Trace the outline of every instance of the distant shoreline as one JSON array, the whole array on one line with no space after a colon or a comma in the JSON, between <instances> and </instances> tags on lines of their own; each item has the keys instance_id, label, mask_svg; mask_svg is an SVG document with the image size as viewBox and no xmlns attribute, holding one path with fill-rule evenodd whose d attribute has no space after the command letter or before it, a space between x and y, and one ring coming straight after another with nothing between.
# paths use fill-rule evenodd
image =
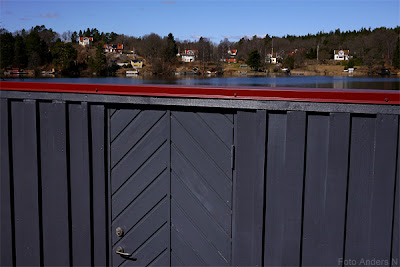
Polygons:
<instances>
[{"instance_id":1,"label":"distant shoreline","mask_svg":"<svg viewBox=\"0 0 400 267\"><path fill-rule=\"evenodd\" d=\"M382 69L378 66L374 66L373 68L366 66L354 66L354 72L350 73L344 70L344 67L340 65L325 64L304 66L300 68L291 69L288 73L281 70L281 67L277 65L271 66L268 71L256 71L248 69L241 69L234 64L227 64L222 73L216 74L213 72L210 74L202 74L200 69L200 73L191 72L191 67L187 66L183 69L177 69L169 75L151 73L149 67L140 69L137 78L152 79L177 79L177 80L189 77L208 78L213 77L211 78L244 77L275 77L298 76L316 76L339 77L345 77L349 76L354 77L383 77L377 73ZM1 73L1 79L8 78L90 78L113 77L128 77L125 72L132 69L120 68L115 73L113 76L101 76L91 75L87 72L80 73L80 75L72 76L61 75L60 73L53 74L45 73L39 73L31 69L25 69L22 71L26 74L17 74L5 75L5 73ZM400 73L391 73L390 75L382 76L385 77L400 77Z\"/></svg>"}]
</instances>

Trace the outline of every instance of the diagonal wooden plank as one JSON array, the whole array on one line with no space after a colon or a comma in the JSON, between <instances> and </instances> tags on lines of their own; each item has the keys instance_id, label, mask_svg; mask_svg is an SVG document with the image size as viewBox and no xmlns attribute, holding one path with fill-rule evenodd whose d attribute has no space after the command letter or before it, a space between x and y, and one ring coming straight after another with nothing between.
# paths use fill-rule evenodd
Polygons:
<instances>
[{"instance_id":1,"label":"diagonal wooden plank","mask_svg":"<svg viewBox=\"0 0 400 267\"><path fill-rule=\"evenodd\" d=\"M134 253L141 248L145 249L147 242L157 237L158 233L164 229L161 228L168 228L167 224L169 213L168 207L168 203L166 199L164 199L161 204L157 206L153 212L152 212L145 218L133 229L125 234L122 239L113 246L114 251L119 247L123 247L125 252L130 253ZM124 258L114 253L113 256L113 265L116 266L120 265L124 260ZM162 240L158 242L164 242L165 246L162 247L167 248L169 241L169 235L164 235Z\"/></svg>"},{"instance_id":2,"label":"diagonal wooden plank","mask_svg":"<svg viewBox=\"0 0 400 267\"><path fill-rule=\"evenodd\" d=\"M132 203L125 209L123 213L114 220L112 224L112 232L115 233L117 227L122 228L125 233L126 233L140 221L147 218L145 217L154 211L154 206L160 205L160 201L164 199L167 194L169 190L169 180L168 174L165 172L155 181ZM113 234L112 237L113 243L118 242L121 238Z\"/></svg>"},{"instance_id":3,"label":"diagonal wooden plank","mask_svg":"<svg viewBox=\"0 0 400 267\"><path fill-rule=\"evenodd\" d=\"M164 179L168 176L167 172L168 172L166 168L162 170L161 171L161 172L152 177L144 184L140 184L141 188L139 188L131 187L127 189L130 189L135 193L130 196L129 192L131 191L127 190L125 197L127 198L121 201L119 200L120 196L116 197L113 197L112 204L113 202L113 209L114 209L114 203L116 203L120 202L118 208L119 210L113 210L113 215L114 213L115 215L112 219L113 221L117 219L121 214L122 217L121 213L125 213L127 209L129 210L132 206L136 205L135 201L140 197L142 197L147 194L148 189L153 187L154 185L153 184L157 183L159 179Z\"/></svg>"},{"instance_id":4,"label":"diagonal wooden plank","mask_svg":"<svg viewBox=\"0 0 400 267\"><path fill-rule=\"evenodd\" d=\"M111 128L111 142L131 123L140 112L140 110L128 109L123 109L116 112L114 116L113 115L110 122Z\"/></svg>"},{"instance_id":5,"label":"diagonal wooden plank","mask_svg":"<svg viewBox=\"0 0 400 267\"><path fill-rule=\"evenodd\" d=\"M233 124L234 120L234 115L230 113L225 113L224 116L226 116Z\"/></svg>"},{"instance_id":6,"label":"diagonal wooden plank","mask_svg":"<svg viewBox=\"0 0 400 267\"><path fill-rule=\"evenodd\" d=\"M166 247L164 251L163 251L152 260L147 266L166 266L170 265L170 252Z\"/></svg>"},{"instance_id":7,"label":"diagonal wooden plank","mask_svg":"<svg viewBox=\"0 0 400 267\"><path fill-rule=\"evenodd\" d=\"M134 121L132 121L111 145L111 164L112 168L133 148L154 126L161 118L166 113L163 111L159 111L147 110L149 111L144 111L139 114ZM110 126L113 128L113 125Z\"/></svg>"},{"instance_id":8,"label":"diagonal wooden plank","mask_svg":"<svg viewBox=\"0 0 400 267\"><path fill-rule=\"evenodd\" d=\"M116 216L118 216L129 204L131 202L138 197L143 190L156 178L167 168L169 153L168 146L164 145L147 161L143 165L126 183L122 186L117 191L112 198L112 219L114 220Z\"/></svg>"},{"instance_id":9,"label":"diagonal wooden plank","mask_svg":"<svg viewBox=\"0 0 400 267\"><path fill-rule=\"evenodd\" d=\"M202 233L226 259L230 259L231 247L231 242L230 233L226 233L223 229L208 212L201 202L195 197L183 183L179 178L172 174L171 180L172 188L172 195L176 201L201 231Z\"/></svg>"},{"instance_id":10,"label":"diagonal wooden plank","mask_svg":"<svg viewBox=\"0 0 400 267\"><path fill-rule=\"evenodd\" d=\"M110 108L109 111L109 113L110 119L118 110L114 108Z\"/></svg>"},{"instance_id":11,"label":"diagonal wooden plank","mask_svg":"<svg viewBox=\"0 0 400 267\"><path fill-rule=\"evenodd\" d=\"M169 228L166 224L158 231L148 240L144 243L142 247L137 250L130 258L136 260L130 260L128 258L119 266L169 266L170 259L169 261L170 256L168 252L169 240Z\"/></svg>"},{"instance_id":12,"label":"diagonal wooden plank","mask_svg":"<svg viewBox=\"0 0 400 267\"><path fill-rule=\"evenodd\" d=\"M214 163L198 146L191 138L178 122L174 118L171 121L171 138L172 142L179 150L191 164L212 187L225 201L228 206L231 207L231 200L232 182L231 177L228 177L221 169L217 167Z\"/></svg>"},{"instance_id":13,"label":"diagonal wooden plank","mask_svg":"<svg viewBox=\"0 0 400 267\"><path fill-rule=\"evenodd\" d=\"M114 192L143 164L145 163L150 156L156 152L167 139L168 132L168 121L166 117L165 117L155 125L152 129L118 164L111 172L112 186L112 192Z\"/></svg>"},{"instance_id":14,"label":"diagonal wooden plank","mask_svg":"<svg viewBox=\"0 0 400 267\"><path fill-rule=\"evenodd\" d=\"M226 145L208 126L201 118L194 113L190 112L172 112L173 116L178 122L186 131L197 143L200 148L209 156L218 167L222 169L225 174L230 178L232 173L230 156L231 152L231 148L226 146Z\"/></svg>"},{"instance_id":15,"label":"diagonal wooden plank","mask_svg":"<svg viewBox=\"0 0 400 267\"><path fill-rule=\"evenodd\" d=\"M233 143L233 119L228 121L226 115L232 116L233 118L233 114L229 114L211 113L198 112L197 114L201 117L201 118L215 134L219 135L218 136L225 144L229 149Z\"/></svg>"},{"instance_id":16,"label":"diagonal wooden plank","mask_svg":"<svg viewBox=\"0 0 400 267\"><path fill-rule=\"evenodd\" d=\"M182 235L187 243L195 250L208 265L213 265L224 266L229 265L228 259L226 259L220 254L218 250L214 248L194 225L192 221L190 221L177 202L172 197L171 210L171 220L178 232L182 233Z\"/></svg>"},{"instance_id":17,"label":"diagonal wooden plank","mask_svg":"<svg viewBox=\"0 0 400 267\"><path fill-rule=\"evenodd\" d=\"M175 259L179 259L180 265L185 266L205 266L206 264L205 262L191 246L191 245L187 243L181 233L177 230L175 226L172 221L171 230L171 244L172 254L175 255ZM175 266L175 264L171 265Z\"/></svg>"},{"instance_id":18,"label":"diagonal wooden plank","mask_svg":"<svg viewBox=\"0 0 400 267\"><path fill-rule=\"evenodd\" d=\"M175 254L173 250L171 252L171 266L184 266L184 265L181 259ZM175 232L176 234L176 231ZM186 253L185 254L186 256Z\"/></svg>"},{"instance_id":19,"label":"diagonal wooden plank","mask_svg":"<svg viewBox=\"0 0 400 267\"><path fill-rule=\"evenodd\" d=\"M226 233L231 233L231 207L227 206L224 200L220 198L218 194L208 185L204 181L188 163L182 157L177 151L174 146L171 151L172 167L172 171L179 177L184 180L185 185L191 192L199 200L218 223L224 229Z\"/></svg>"}]
</instances>

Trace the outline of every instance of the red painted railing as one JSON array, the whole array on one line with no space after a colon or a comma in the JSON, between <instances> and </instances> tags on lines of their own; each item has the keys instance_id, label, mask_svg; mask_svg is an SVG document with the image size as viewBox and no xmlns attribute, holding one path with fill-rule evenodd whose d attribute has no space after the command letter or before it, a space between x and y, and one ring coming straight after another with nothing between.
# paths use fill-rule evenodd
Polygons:
<instances>
[{"instance_id":1,"label":"red painted railing","mask_svg":"<svg viewBox=\"0 0 400 267\"><path fill-rule=\"evenodd\" d=\"M0 90L24 91L33 92L83 93L88 94L124 95L137 96L170 97L199 98L243 99L256 100L273 100L294 101L317 102L348 103L379 104L400 105L400 91L376 90L350 89L325 89L266 87L224 87L200 86L154 85L120 85L98 84L74 84L52 83L26 82L12 82L2 81L0 84Z\"/></svg>"}]
</instances>

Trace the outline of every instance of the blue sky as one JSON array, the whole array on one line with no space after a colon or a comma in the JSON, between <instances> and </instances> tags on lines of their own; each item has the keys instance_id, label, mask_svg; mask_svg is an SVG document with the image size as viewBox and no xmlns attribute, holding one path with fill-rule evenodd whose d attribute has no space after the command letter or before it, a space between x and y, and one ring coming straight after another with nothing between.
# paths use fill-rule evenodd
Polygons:
<instances>
[{"instance_id":1,"label":"blue sky","mask_svg":"<svg viewBox=\"0 0 400 267\"><path fill-rule=\"evenodd\" d=\"M400 0L304 0L277 0L273 1L251 0L159 0L68 0L0 0L0 26L12 32L23 28L28 29L37 25L43 25L54 30L59 33L89 28L96 28L100 31L109 32L113 31L117 33L135 36L141 36L153 32L163 36L171 32L179 39L196 39L201 36L207 37L216 42L226 37L234 41L244 36L263 35L267 34L277 36L290 35L303 35L320 31L328 32L337 28L344 30L357 30L363 27L395 27L400 25Z\"/></svg>"}]
</instances>

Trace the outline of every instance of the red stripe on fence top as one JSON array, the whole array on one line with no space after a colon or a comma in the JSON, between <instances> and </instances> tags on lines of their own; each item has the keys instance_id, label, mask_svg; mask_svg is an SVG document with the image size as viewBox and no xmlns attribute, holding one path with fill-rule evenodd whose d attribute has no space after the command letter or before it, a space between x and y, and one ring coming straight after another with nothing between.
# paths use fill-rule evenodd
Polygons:
<instances>
[{"instance_id":1,"label":"red stripe on fence top","mask_svg":"<svg viewBox=\"0 0 400 267\"><path fill-rule=\"evenodd\" d=\"M151 85L120 85L98 84L78 84L56 83L26 82L16 82L0 81L0 90L35 92L79 93L88 94L121 95L163 97L198 98L227 99L270 100L293 101L318 102L347 103L379 104L400 105L400 91L353 89L331 89L309 88L273 87L234 87L230 86L224 87L202 86Z\"/></svg>"}]
</instances>

